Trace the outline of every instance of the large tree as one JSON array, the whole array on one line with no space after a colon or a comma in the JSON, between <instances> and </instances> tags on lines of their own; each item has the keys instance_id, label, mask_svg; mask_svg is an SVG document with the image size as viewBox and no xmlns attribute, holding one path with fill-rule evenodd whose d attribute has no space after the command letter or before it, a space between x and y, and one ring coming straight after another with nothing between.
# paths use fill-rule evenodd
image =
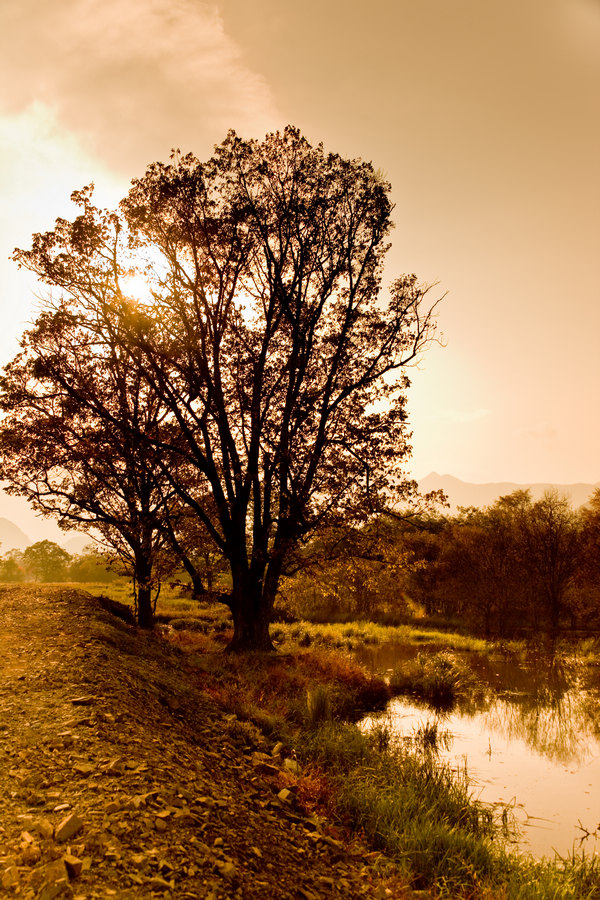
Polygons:
<instances>
[{"instance_id":1,"label":"large tree","mask_svg":"<svg viewBox=\"0 0 600 900\"><path fill-rule=\"evenodd\" d=\"M404 497L408 488L402 464L409 451L405 409L406 370L434 334L428 291L412 275L395 280L382 299L382 266L391 225L389 187L367 162L345 159L310 145L294 128L259 141L244 141L231 132L207 163L176 155L169 164L153 164L133 186L116 214L94 209L89 191L76 195L83 212L73 223L58 222L56 231L35 236L32 251L17 252L17 260L63 291L70 304L83 309L109 306L119 345L126 349L131 367L168 412L164 429L144 438L161 459L173 489L194 514L229 564L234 632L231 648L270 648L269 624L279 581L289 555L320 523L345 517L357 521ZM134 272L147 281L143 303L128 296L126 279Z\"/></svg>"}]
</instances>

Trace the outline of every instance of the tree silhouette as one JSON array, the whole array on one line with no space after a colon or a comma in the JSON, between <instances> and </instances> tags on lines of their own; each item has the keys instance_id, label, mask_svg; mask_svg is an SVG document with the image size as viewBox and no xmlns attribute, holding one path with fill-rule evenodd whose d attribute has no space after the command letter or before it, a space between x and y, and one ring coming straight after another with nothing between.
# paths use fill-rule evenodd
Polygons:
<instances>
[{"instance_id":1,"label":"tree silhouette","mask_svg":"<svg viewBox=\"0 0 600 900\"><path fill-rule=\"evenodd\" d=\"M385 303L381 295L382 265L391 226L389 188L369 164L325 153L322 146L312 147L293 127L259 141L244 141L231 132L207 163L175 154L170 164L154 164L133 185L117 213L104 213L92 206L90 189L74 195L83 212L72 224L58 219L55 231L35 236L31 252L16 251L16 259L63 292L66 306L80 311L107 310L116 343L127 352L129 367L167 412L159 430L143 433L151 455L160 460L171 489L196 517L230 567L234 649L270 649L269 624L280 578L290 554L320 523L346 519L360 521L408 493L403 462L409 451L405 409L406 369L433 336L433 307L414 275L393 282ZM147 280L144 303L127 296L127 277L135 272Z\"/></svg>"},{"instance_id":2,"label":"tree silhouette","mask_svg":"<svg viewBox=\"0 0 600 900\"><path fill-rule=\"evenodd\" d=\"M159 428L164 411L141 378L130 368L126 352L115 343L113 322L88 308L83 316L61 303L55 308L48 307L22 339L22 352L8 365L0 382L0 406L7 415L0 425L0 474L9 481L8 492L26 496L39 512L57 517L60 527L92 529L119 560L135 581L139 625L152 626L152 589L166 562L173 563L165 551L164 522L175 513L174 494L153 456L147 436Z\"/></svg>"}]
</instances>

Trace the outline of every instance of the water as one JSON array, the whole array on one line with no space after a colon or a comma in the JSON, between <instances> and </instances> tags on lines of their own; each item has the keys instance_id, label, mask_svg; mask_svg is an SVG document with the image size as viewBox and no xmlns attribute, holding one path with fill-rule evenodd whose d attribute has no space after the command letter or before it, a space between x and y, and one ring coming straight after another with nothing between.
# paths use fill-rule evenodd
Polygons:
<instances>
[{"instance_id":1,"label":"water","mask_svg":"<svg viewBox=\"0 0 600 900\"><path fill-rule=\"evenodd\" d=\"M531 654L525 659L509 654L492 657L475 654L455 654L475 672L480 686L448 713L438 713L423 705L401 699L392 700L387 711L393 730L398 736L408 737L427 724L436 723L440 732L447 732L447 741L440 741L439 758L457 770L467 770L474 795L486 803L508 805L518 826L518 846L538 858L581 852L600 852L600 694L598 669L584 666L575 659ZM417 654L415 648L396 645L359 651L358 656L372 671L384 671Z\"/></svg>"}]
</instances>

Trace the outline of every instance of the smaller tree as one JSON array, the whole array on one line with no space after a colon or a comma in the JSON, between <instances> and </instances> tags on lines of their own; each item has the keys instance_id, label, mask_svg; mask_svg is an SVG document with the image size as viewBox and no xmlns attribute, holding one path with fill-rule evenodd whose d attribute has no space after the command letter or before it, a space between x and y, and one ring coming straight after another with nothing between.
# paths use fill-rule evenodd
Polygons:
<instances>
[{"instance_id":1,"label":"smaller tree","mask_svg":"<svg viewBox=\"0 0 600 900\"><path fill-rule=\"evenodd\" d=\"M146 435L160 431L164 411L140 375L131 372L127 355L115 339L115 325L100 303L91 300L86 309L75 309L65 296L59 303L48 300L45 310L21 340L22 352L7 366L0 382L0 408L6 413L0 425L0 474L8 483L7 492L27 497L37 511L57 518L60 527L91 530L133 579L139 624L144 628L153 626L152 592L161 576L176 568L177 562L166 550L165 521L174 511L173 493L164 472L164 461L151 448ZM62 239L81 240L82 223L60 223Z\"/></svg>"},{"instance_id":2,"label":"smaller tree","mask_svg":"<svg viewBox=\"0 0 600 900\"><path fill-rule=\"evenodd\" d=\"M89 550L72 559L68 572L69 581L87 583L93 582L108 583L118 580L119 576L110 565L109 561L103 554Z\"/></svg>"},{"instance_id":3,"label":"smaller tree","mask_svg":"<svg viewBox=\"0 0 600 900\"><path fill-rule=\"evenodd\" d=\"M30 545L23 553L23 563L26 573L33 580L44 583L65 581L67 576L67 568L71 558L68 552L52 541L44 540Z\"/></svg>"},{"instance_id":4,"label":"smaller tree","mask_svg":"<svg viewBox=\"0 0 600 900\"><path fill-rule=\"evenodd\" d=\"M22 561L22 552L18 550L12 550L0 559L0 582L7 583L13 583L22 582L26 579Z\"/></svg>"},{"instance_id":5,"label":"smaller tree","mask_svg":"<svg viewBox=\"0 0 600 900\"><path fill-rule=\"evenodd\" d=\"M582 546L579 521L566 496L560 495L556 490L546 491L541 499L533 504L523 519L523 538L527 564L535 580L535 586L544 602L545 610L550 630L555 634L560 626L561 616L569 607L569 593L579 566Z\"/></svg>"}]
</instances>

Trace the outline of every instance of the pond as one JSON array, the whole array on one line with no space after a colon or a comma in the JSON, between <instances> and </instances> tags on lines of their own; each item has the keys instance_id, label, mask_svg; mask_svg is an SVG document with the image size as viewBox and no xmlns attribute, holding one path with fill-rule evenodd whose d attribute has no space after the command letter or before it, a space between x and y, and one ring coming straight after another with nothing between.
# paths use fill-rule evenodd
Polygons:
<instances>
[{"instance_id":1,"label":"pond","mask_svg":"<svg viewBox=\"0 0 600 900\"><path fill-rule=\"evenodd\" d=\"M553 858L556 852L563 857L573 852L600 853L600 668L584 663L576 657L529 651L486 654L453 652L452 656L477 677L472 680L478 688L467 690L449 711L436 711L422 703L402 698L392 699L386 712L393 734L406 740L429 726L437 727L439 759L458 771L467 771L473 795L488 804L507 805L517 828L519 848L539 858ZM373 672L389 672L417 655L431 658L438 648L429 647L418 650L413 646L391 645L361 649L354 654Z\"/></svg>"}]
</instances>

